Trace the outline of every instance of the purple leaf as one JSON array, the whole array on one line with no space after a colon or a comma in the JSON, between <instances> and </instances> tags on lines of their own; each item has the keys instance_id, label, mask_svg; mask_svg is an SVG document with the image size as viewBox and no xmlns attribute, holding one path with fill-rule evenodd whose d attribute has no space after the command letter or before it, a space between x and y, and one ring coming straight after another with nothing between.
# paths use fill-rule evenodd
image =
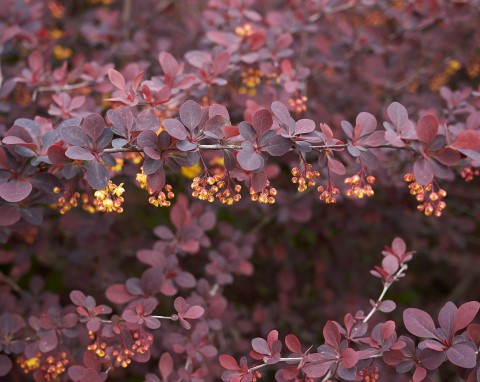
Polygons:
<instances>
[{"instance_id":1,"label":"purple leaf","mask_svg":"<svg viewBox=\"0 0 480 382\"><path fill-rule=\"evenodd\" d=\"M104 189L107 185L110 177L109 172L102 164L95 160L96 161L92 161L86 162L85 166L87 170L86 177L87 181L91 187L97 190Z\"/></svg>"},{"instance_id":2,"label":"purple leaf","mask_svg":"<svg viewBox=\"0 0 480 382\"><path fill-rule=\"evenodd\" d=\"M428 145L431 143L437 134L438 130L438 121L436 117L430 114L426 114L420 119L416 128L417 135L418 139Z\"/></svg>"},{"instance_id":3,"label":"purple leaf","mask_svg":"<svg viewBox=\"0 0 480 382\"><path fill-rule=\"evenodd\" d=\"M175 119L166 119L164 122L165 129L169 135L179 140L185 140L188 136L187 131L185 127L179 120Z\"/></svg>"},{"instance_id":4,"label":"purple leaf","mask_svg":"<svg viewBox=\"0 0 480 382\"><path fill-rule=\"evenodd\" d=\"M407 308L403 313L403 319L405 326L410 333L416 336L426 338L437 338L436 329L433 320L429 314L421 310L413 308Z\"/></svg>"},{"instance_id":5,"label":"purple leaf","mask_svg":"<svg viewBox=\"0 0 480 382\"><path fill-rule=\"evenodd\" d=\"M397 102L393 102L388 106L387 111L388 116L397 130L401 129L401 128L404 124L408 122L408 113L405 107L399 103Z\"/></svg>"},{"instance_id":6,"label":"purple leaf","mask_svg":"<svg viewBox=\"0 0 480 382\"><path fill-rule=\"evenodd\" d=\"M341 336L338 328L333 321L328 321L325 325L323 329L323 334L325 341L325 343L335 349L339 349L340 345Z\"/></svg>"},{"instance_id":7,"label":"purple leaf","mask_svg":"<svg viewBox=\"0 0 480 382\"><path fill-rule=\"evenodd\" d=\"M168 377L169 377L173 370L173 360L171 356L168 352L164 352L166 353L163 353L159 360L158 367L160 371L163 381L167 381Z\"/></svg>"},{"instance_id":8,"label":"purple leaf","mask_svg":"<svg viewBox=\"0 0 480 382\"><path fill-rule=\"evenodd\" d=\"M362 126L360 135L358 136L362 136L370 134L374 131L375 131L377 124L376 118L371 114L366 112L362 112L360 113L359 113L356 119L356 124Z\"/></svg>"},{"instance_id":9,"label":"purple leaf","mask_svg":"<svg viewBox=\"0 0 480 382\"><path fill-rule=\"evenodd\" d=\"M381 302L378 308L381 312L386 313L393 312L391 311L395 310L396 306L395 302L391 300L387 300L382 302Z\"/></svg>"},{"instance_id":10,"label":"purple leaf","mask_svg":"<svg viewBox=\"0 0 480 382\"><path fill-rule=\"evenodd\" d=\"M197 319L204 315L205 311L203 307L196 305L191 307L183 314L183 316L184 318L189 319Z\"/></svg>"},{"instance_id":11,"label":"purple leaf","mask_svg":"<svg viewBox=\"0 0 480 382\"><path fill-rule=\"evenodd\" d=\"M285 338L285 344L289 350L293 352L294 353L302 353L301 345L300 342L296 336L291 334L288 334Z\"/></svg>"},{"instance_id":12,"label":"purple leaf","mask_svg":"<svg viewBox=\"0 0 480 382\"><path fill-rule=\"evenodd\" d=\"M292 145L292 141L279 135L274 135L273 137L269 139L266 145L266 149L269 154L273 156L282 156L288 152L291 149Z\"/></svg>"},{"instance_id":13,"label":"purple leaf","mask_svg":"<svg viewBox=\"0 0 480 382\"><path fill-rule=\"evenodd\" d=\"M183 124L192 132L197 127L200 122L202 113L201 112L201 106L192 100L188 100L181 106L179 112L180 118Z\"/></svg>"},{"instance_id":14,"label":"purple leaf","mask_svg":"<svg viewBox=\"0 0 480 382\"><path fill-rule=\"evenodd\" d=\"M252 348L258 353L265 355L269 355L270 353L270 348L266 340L262 338L256 338L251 341Z\"/></svg>"},{"instance_id":15,"label":"purple leaf","mask_svg":"<svg viewBox=\"0 0 480 382\"><path fill-rule=\"evenodd\" d=\"M113 126L113 131L118 135L122 136L123 138L127 138L129 133L132 129L133 125L133 116L130 108L122 106L116 109L112 109L107 111L108 119L112 122Z\"/></svg>"},{"instance_id":16,"label":"purple leaf","mask_svg":"<svg viewBox=\"0 0 480 382\"><path fill-rule=\"evenodd\" d=\"M89 114L84 120L82 126L83 131L92 138L93 142L96 142L105 129L105 121L100 115L96 114Z\"/></svg>"},{"instance_id":17,"label":"purple leaf","mask_svg":"<svg viewBox=\"0 0 480 382\"><path fill-rule=\"evenodd\" d=\"M434 370L438 369L443 362L444 362L446 357L445 352L441 351L436 351L432 349L426 348L421 351L419 359L421 363L426 369L430 370Z\"/></svg>"},{"instance_id":18,"label":"purple leaf","mask_svg":"<svg viewBox=\"0 0 480 382\"><path fill-rule=\"evenodd\" d=\"M454 319L454 323L453 334L463 329L469 325L473 320L477 314L480 308L480 303L476 301L472 301L464 304L459 307L455 314Z\"/></svg>"},{"instance_id":19,"label":"purple leaf","mask_svg":"<svg viewBox=\"0 0 480 382\"><path fill-rule=\"evenodd\" d=\"M476 363L476 355L475 351L469 346L465 344L458 343L447 349L446 353L448 360L457 366L464 368L471 368L475 367Z\"/></svg>"},{"instance_id":20,"label":"purple leaf","mask_svg":"<svg viewBox=\"0 0 480 382\"><path fill-rule=\"evenodd\" d=\"M0 197L9 202L18 202L23 200L29 196L33 188L31 183L27 181L13 180L8 181L8 182L0 184Z\"/></svg>"},{"instance_id":21,"label":"purple leaf","mask_svg":"<svg viewBox=\"0 0 480 382\"><path fill-rule=\"evenodd\" d=\"M296 122L295 132L297 135L310 133L311 132L315 130L316 126L314 121L309 119L301 119Z\"/></svg>"},{"instance_id":22,"label":"purple leaf","mask_svg":"<svg viewBox=\"0 0 480 382\"><path fill-rule=\"evenodd\" d=\"M251 186L255 192L261 192L266 186L268 178L267 177L264 171L262 171L252 174L251 181Z\"/></svg>"},{"instance_id":23,"label":"purple leaf","mask_svg":"<svg viewBox=\"0 0 480 382\"><path fill-rule=\"evenodd\" d=\"M273 119L271 113L266 109L260 109L253 114L252 121L253 128L254 128L256 132L258 137L260 137L264 135L267 131L269 131L272 126L273 122Z\"/></svg>"},{"instance_id":24,"label":"purple leaf","mask_svg":"<svg viewBox=\"0 0 480 382\"><path fill-rule=\"evenodd\" d=\"M348 369L353 367L358 363L359 359L359 357L357 353L354 349L348 348L346 350L342 352L342 356L341 357L343 366Z\"/></svg>"},{"instance_id":25,"label":"purple leaf","mask_svg":"<svg viewBox=\"0 0 480 382\"><path fill-rule=\"evenodd\" d=\"M20 212L16 206L10 205L2 205L4 206L0 206L0 226L10 226L16 223L21 219L21 215Z\"/></svg>"},{"instance_id":26,"label":"purple leaf","mask_svg":"<svg viewBox=\"0 0 480 382\"><path fill-rule=\"evenodd\" d=\"M243 169L247 171L253 171L263 168L264 161L261 155L254 151L253 147L250 145L246 145L247 141L242 145L243 149L237 154L237 158L238 162Z\"/></svg>"},{"instance_id":27,"label":"purple leaf","mask_svg":"<svg viewBox=\"0 0 480 382\"><path fill-rule=\"evenodd\" d=\"M125 80L122 74L114 69L113 70L112 68L108 70L108 76L110 81L114 86L122 91L126 92L126 87Z\"/></svg>"},{"instance_id":28,"label":"purple leaf","mask_svg":"<svg viewBox=\"0 0 480 382\"><path fill-rule=\"evenodd\" d=\"M416 181L421 185L425 186L432 181L434 176L431 164L425 159L425 158L421 157L416 159L413 166L414 174Z\"/></svg>"},{"instance_id":29,"label":"purple leaf","mask_svg":"<svg viewBox=\"0 0 480 382\"><path fill-rule=\"evenodd\" d=\"M83 160L90 161L95 159L95 156L89 151L82 147L78 146L71 146L66 150L65 155L71 159L78 160Z\"/></svg>"},{"instance_id":30,"label":"purple leaf","mask_svg":"<svg viewBox=\"0 0 480 382\"><path fill-rule=\"evenodd\" d=\"M40 337L39 346L39 350L43 353L47 353L53 350L57 347L58 343L58 339L56 334L54 330L50 330L42 334Z\"/></svg>"},{"instance_id":31,"label":"purple leaf","mask_svg":"<svg viewBox=\"0 0 480 382\"><path fill-rule=\"evenodd\" d=\"M0 354L0 377L2 377L8 374L10 371L13 365L13 364L10 358L7 356L3 354Z\"/></svg>"}]
</instances>

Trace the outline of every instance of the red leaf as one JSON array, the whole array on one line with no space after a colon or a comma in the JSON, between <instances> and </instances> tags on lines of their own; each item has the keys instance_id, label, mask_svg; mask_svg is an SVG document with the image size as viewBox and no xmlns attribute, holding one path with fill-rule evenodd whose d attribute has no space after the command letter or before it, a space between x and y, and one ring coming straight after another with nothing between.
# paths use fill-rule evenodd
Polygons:
<instances>
[{"instance_id":1,"label":"red leaf","mask_svg":"<svg viewBox=\"0 0 480 382\"><path fill-rule=\"evenodd\" d=\"M127 290L124 284L113 284L108 287L105 293L106 297L112 302L118 304L124 304L130 301L134 298Z\"/></svg>"},{"instance_id":2,"label":"red leaf","mask_svg":"<svg viewBox=\"0 0 480 382\"><path fill-rule=\"evenodd\" d=\"M468 129L460 132L451 146L461 148L468 149L472 149L476 148L480 146L480 131Z\"/></svg>"},{"instance_id":3,"label":"red leaf","mask_svg":"<svg viewBox=\"0 0 480 382\"><path fill-rule=\"evenodd\" d=\"M126 87L125 80L122 74L114 69L110 68L108 71L108 76L111 83L117 88L124 92L126 92Z\"/></svg>"},{"instance_id":4,"label":"red leaf","mask_svg":"<svg viewBox=\"0 0 480 382\"><path fill-rule=\"evenodd\" d=\"M300 342L296 336L292 334L288 334L285 339L285 343L288 349L294 353L302 353L301 345Z\"/></svg>"},{"instance_id":5,"label":"red leaf","mask_svg":"<svg viewBox=\"0 0 480 382\"><path fill-rule=\"evenodd\" d=\"M223 368L227 369L228 370L238 370L239 368L239 366L237 362L232 356L228 355L220 355L219 358L219 362Z\"/></svg>"},{"instance_id":6,"label":"red leaf","mask_svg":"<svg viewBox=\"0 0 480 382\"><path fill-rule=\"evenodd\" d=\"M163 380L166 381L173 370L173 360L171 356L168 352L164 352L160 358L158 366L159 369Z\"/></svg>"},{"instance_id":7,"label":"red leaf","mask_svg":"<svg viewBox=\"0 0 480 382\"><path fill-rule=\"evenodd\" d=\"M323 334L326 344L332 347L332 348L339 349L341 338L340 333L338 328L333 321L328 321L325 325L323 329Z\"/></svg>"},{"instance_id":8,"label":"red leaf","mask_svg":"<svg viewBox=\"0 0 480 382\"><path fill-rule=\"evenodd\" d=\"M197 319L204 315L205 311L203 307L196 305L191 307L183 314L183 318L188 319Z\"/></svg>"},{"instance_id":9,"label":"red leaf","mask_svg":"<svg viewBox=\"0 0 480 382\"><path fill-rule=\"evenodd\" d=\"M455 333L463 329L469 325L473 320L477 314L480 308L480 303L476 301L472 301L464 304L460 306L455 314L454 319L454 325L453 332Z\"/></svg>"},{"instance_id":10,"label":"red leaf","mask_svg":"<svg viewBox=\"0 0 480 382\"><path fill-rule=\"evenodd\" d=\"M342 352L342 363L344 367L349 368L353 367L358 363L359 357L357 353L354 349L348 348L346 350Z\"/></svg>"},{"instance_id":11,"label":"red leaf","mask_svg":"<svg viewBox=\"0 0 480 382\"><path fill-rule=\"evenodd\" d=\"M252 121L252 125L256 132L258 137L262 137L265 133L269 131L273 123L273 119L271 113L266 109L260 109L253 114Z\"/></svg>"},{"instance_id":12,"label":"red leaf","mask_svg":"<svg viewBox=\"0 0 480 382\"><path fill-rule=\"evenodd\" d=\"M419 121L416 130L418 139L428 145L431 143L437 134L438 130L438 121L436 117L430 114L426 114Z\"/></svg>"}]
</instances>

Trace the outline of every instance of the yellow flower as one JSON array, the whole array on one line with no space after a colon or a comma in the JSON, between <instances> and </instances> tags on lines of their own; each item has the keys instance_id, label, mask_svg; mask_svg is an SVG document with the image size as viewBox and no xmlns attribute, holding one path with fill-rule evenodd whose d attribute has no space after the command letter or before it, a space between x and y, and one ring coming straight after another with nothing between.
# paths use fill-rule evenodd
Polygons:
<instances>
[{"instance_id":1,"label":"yellow flower","mask_svg":"<svg viewBox=\"0 0 480 382\"><path fill-rule=\"evenodd\" d=\"M196 163L196 164L190 167L182 167L181 170L181 174L185 177L189 179L192 179L196 177L202 172L202 168L199 163Z\"/></svg>"}]
</instances>

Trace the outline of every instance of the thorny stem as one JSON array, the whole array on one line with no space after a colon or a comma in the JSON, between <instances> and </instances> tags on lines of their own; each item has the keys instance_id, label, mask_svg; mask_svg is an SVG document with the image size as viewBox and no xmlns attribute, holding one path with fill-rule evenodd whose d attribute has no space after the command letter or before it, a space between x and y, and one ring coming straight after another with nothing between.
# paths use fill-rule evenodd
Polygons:
<instances>
[{"instance_id":1,"label":"thorny stem","mask_svg":"<svg viewBox=\"0 0 480 382\"><path fill-rule=\"evenodd\" d=\"M239 145L232 145L210 144L199 144L197 149L224 150L241 150L243 146ZM131 152L140 152L144 151L138 146L132 145L132 146L116 148L109 148L102 151L105 153ZM339 148L346 148L348 144L339 144L335 145L312 145L311 149L324 150ZM413 149L409 147L398 147L389 145L371 146L365 146L365 148L386 148L397 149L402 150L413 151Z\"/></svg>"},{"instance_id":2,"label":"thorny stem","mask_svg":"<svg viewBox=\"0 0 480 382\"><path fill-rule=\"evenodd\" d=\"M299 362L303 360L303 358L301 357L293 357L291 358L281 358L280 357L279 362L281 362L298 361ZM269 364L264 363L259 365L258 365L248 369L248 372L251 372L262 368L269 365Z\"/></svg>"},{"instance_id":3,"label":"thorny stem","mask_svg":"<svg viewBox=\"0 0 480 382\"><path fill-rule=\"evenodd\" d=\"M323 382L325 382L329 380L332 375L332 373L330 370L326 375L322 381Z\"/></svg>"},{"instance_id":4,"label":"thorny stem","mask_svg":"<svg viewBox=\"0 0 480 382\"><path fill-rule=\"evenodd\" d=\"M395 274L390 282L384 282L384 286L382 291L380 295L377 300L376 304L372 308L368 315L364 318L363 322L366 323L371 317L378 309L378 304L381 302L385 295L388 290L393 283L394 282L398 280L398 279L402 274L408 267L406 264L403 264Z\"/></svg>"},{"instance_id":5,"label":"thorny stem","mask_svg":"<svg viewBox=\"0 0 480 382\"><path fill-rule=\"evenodd\" d=\"M56 93L68 90L72 90L84 87L91 85L91 83L86 81L82 81L82 82L72 84L68 84L63 86L42 86L35 89L32 95L32 99L34 102L36 98L38 93L43 92L56 92Z\"/></svg>"}]
</instances>

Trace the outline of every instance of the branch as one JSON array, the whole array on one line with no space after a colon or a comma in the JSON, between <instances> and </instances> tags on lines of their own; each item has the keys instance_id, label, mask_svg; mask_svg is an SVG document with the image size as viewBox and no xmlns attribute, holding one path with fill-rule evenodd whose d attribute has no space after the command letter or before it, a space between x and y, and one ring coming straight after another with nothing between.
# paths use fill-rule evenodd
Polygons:
<instances>
[{"instance_id":1,"label":"branch","mask_svg":"<svg viewBox=\"0 0 480 382\"><path fill-rule=\"evenodd\" d=\"M368 315L364 318L363 322L366 323L378 309L377 307L378 305L383 299L386 293L390 287L393 283L394 282L398 280L398 279L402 274L408 267L406 264L403 264L397 272L396 272L391 281L387 282L384 283L384 287L379 297L378 298L376 303L371 310Z\"/></svg>"},{"instance_id":2,"label":"branch","mask_svg":"<svg viewBox=\"0 0 480 382\"><path fill-rule=\"evenodd\" d=\"M43 92L56 92L56 93L64 91L77 89L79 88L86 87L91 85L91 83L87 81L83 81L81 82L72 84L68 84L63 86L42 86L35 89L32 95L32 99L34 102L36 98L38 93Z\"/></svg>"}]
</instances>

